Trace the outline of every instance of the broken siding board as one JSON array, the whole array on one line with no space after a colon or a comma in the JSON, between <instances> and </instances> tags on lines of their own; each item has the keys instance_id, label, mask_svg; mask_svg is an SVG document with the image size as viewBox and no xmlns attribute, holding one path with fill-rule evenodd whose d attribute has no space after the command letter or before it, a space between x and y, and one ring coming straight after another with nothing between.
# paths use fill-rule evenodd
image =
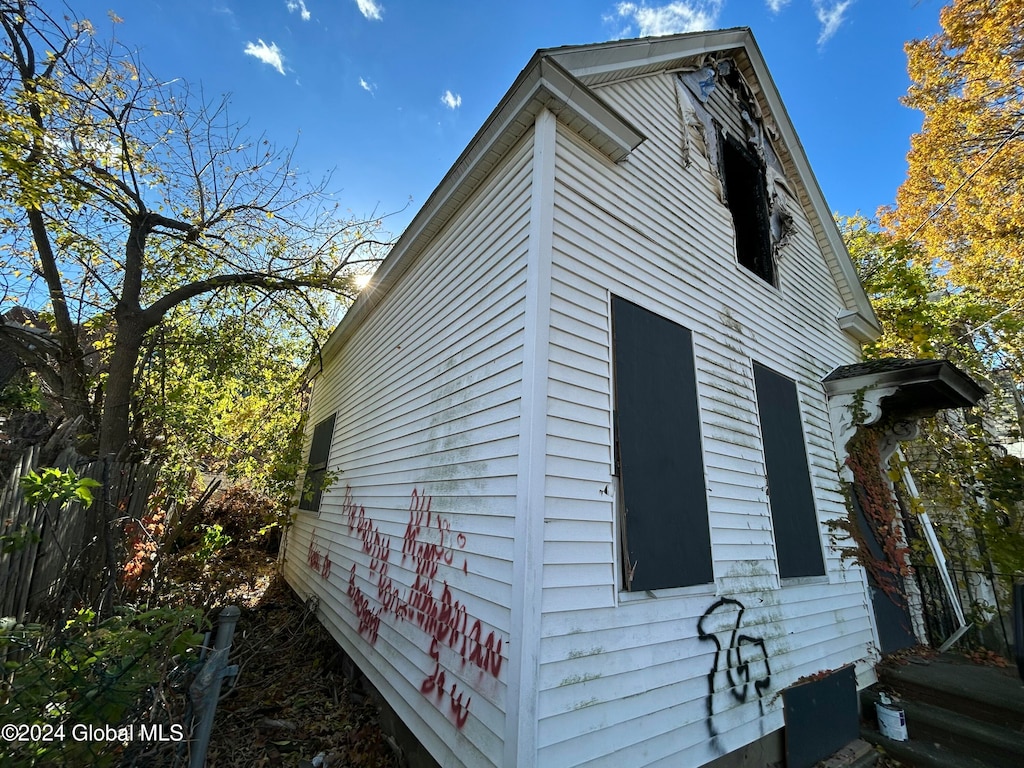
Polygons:
<instances>
[{"instance_id":1,"label":"broken siding board","mask_svg":"<svg viewBox=\"0 0 1024 768\"><path fill-rule=\"evenodd\" d=\"M840 306L836 306L830 313L830 315L828 318L831 323L835 324L835 312L839 310ZM729 271L735 273L735 268L734 270L735 264L730 262L729 267L730 267ZM756 291L752 292L758 294L763 293L762 291ZM631 157L631 165L633 164L633 160ZM812 298L816 294L810 294ZM724 212L724 205L723 210ZM730 260L731 262L731 255Z\"/></svg>"}]
</instances>

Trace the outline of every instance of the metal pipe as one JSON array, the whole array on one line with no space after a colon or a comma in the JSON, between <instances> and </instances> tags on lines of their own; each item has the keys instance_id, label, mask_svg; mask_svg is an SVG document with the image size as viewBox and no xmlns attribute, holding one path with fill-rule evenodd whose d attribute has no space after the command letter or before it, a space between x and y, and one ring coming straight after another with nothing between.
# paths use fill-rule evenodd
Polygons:
<instances>
[{"instance_id":1,"label":"metal pipe","mask_svg":"<svg viewBox=\"0 0 1024 768\"><path fill-rule=\"evenodd\" d=\"M240 615L240 609L236 606L226 606L219 614L213 650L190 688L193 706L198 718L198 723L194 728L190 754L189 768L203 768L212 730L214 717L222 683L224 677L237 674L237 667L226 665L236 625Z\"/></svg>"}]
</instances>

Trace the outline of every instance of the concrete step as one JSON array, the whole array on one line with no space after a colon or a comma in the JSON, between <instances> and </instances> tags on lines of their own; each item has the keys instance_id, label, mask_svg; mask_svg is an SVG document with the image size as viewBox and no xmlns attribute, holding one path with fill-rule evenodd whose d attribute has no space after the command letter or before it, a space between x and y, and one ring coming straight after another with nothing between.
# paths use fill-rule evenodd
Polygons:
<instances>
[{"instance_id":1,"label":"concrete step","mask_svg":"<svg viewBox=\"0 0 1024 768\"><path fill-rule=\"evenodd\" d=\"M908 768L992 768L991 764L979 759L954 752L938 744L915 740L903 741L894 741L883 736L877 731L867 728L862 728L861 735L863 739L881 748L885 755L893 758Z\"/></svg>"},{"instance_id":2,"label":"concrete step","mask_svg":"<svg viewBox=\"0 0 1024 768\"><path fill-rule=\"evenodd\" d=\"M950 751L984 760L986 765L996 768L1020 768L1024 763L1024 733L999 725L986 722L930 704L904 699L898 703L905 713L908 735L910 740L941 745ZM874 687L861 692L862 711L866 721L873 722L875 711L874 705L879 701L879 691Z\"/></svg>"},{"instance_id":3,"label":"concrete step","mask_svg":"<svg viewBox=\"0 0 1024 768\"><path fill-rule=\"evenodd\" d=\"M957 656L943 655L930 659L914 659L904 664L886 664L878 667L880 681L883 685L896 691L903 700L929 704L947 709L984 722L1002 725L1018 732L1024 731L1024 685L1013 670L972 664Z\"/></svg>"}]
</instances>

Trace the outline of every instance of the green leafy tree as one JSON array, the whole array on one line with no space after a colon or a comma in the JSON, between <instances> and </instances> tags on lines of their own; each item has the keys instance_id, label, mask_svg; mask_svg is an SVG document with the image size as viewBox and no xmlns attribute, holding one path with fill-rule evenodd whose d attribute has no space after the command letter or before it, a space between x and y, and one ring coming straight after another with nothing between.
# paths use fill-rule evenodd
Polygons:
<instances>
[{"instance_id":1,"label":"green leafy tree","mask_svg":"<svg viewBox=\"0 0 1024 768\"><path fill-rule=\"evenodd\" d=\"M32 0L0 0L0 224L6 234L0 244L1 310L18 303L39 309L48 332L9 322L0 323L0 344L34 371L68 416L80 418L99 455L131 453L134 415L138 427L140 364L155 332L172 316L204 315L209 306L271 309L313 328L324 314L318 308L327 293L349 300L355 294L354 275L379 259L382 243L371 236L380 223L342 217L324 182L311 183L292 168L290 151L275 149L266 138L249 139L229 117L227 99L211 101L180 81L158 79L145 70L135 53L113 39L101 41L88 21L52 16Z\"/></svg>"},{"instance_id":2,"label":"green leafy tree","mask_svg":"<svg viewBox=\"0 0 1024 768\"><path fill-rule=\"evenodd\" d=\"M1024 473L1011 448L1019 442L1024 420L1024 103L1024 0L951 0L940 12L941 32L906 44L911 85L903 103L923 113L922 129L911 138L907 178L898 191L895 207L881 213L888 245L910 243L907 262L928 282L928 301L918 307L927 320L925 334L935 355L947 357L993 386L980 414L965 420L938 419L945 432L934 436L930 462L921 472L930 482L930 491L951 509L961 510L968 523L983 534L993 561L1006 573L1020 573L1024 563ZM901 295L899 284L893 284L893 293ZM894 317L896 327L905 317Z\"/></svg>"},{"instance_id":3,"label":"green leafy tree","mask_svg":"<svg viewBox=\"0 0 1024 768\"><path fill-rule=\"evenodd\" d=\"M153 452L161 461L171 494L182 499L199 473L226 476L229 480L242 481L271 498L282 509L289 507L300 467L303 373L310 349L308 340L295 330L287 317L261 314L258 310L228 314L220 309L210 322L186 312L174 312L147 341L138 378L138 412L148 433Z\"/></svg>"},{"instance_id":4,"label":"green leafy tree","mask_svg":"<svg viewBox=\"0 0 1024 768\"><path fill-rule=\"evenodd\" d=\"M954 285L941 267L931 263L920 243L910 243L860 215L837 220L848 250L885 330L882 338L864 348L866 358L945 358L994 388L979 410L966 415L942 413L922 423L921 438L906 449L912 470L927 506L942 526L944 538L959 562L987 568L989 557L1000 573L1024 573L1024 466L1019 458L1007 454L1003 444L1020 438L1013 379L1005 367L1016 359L1022 333L1021 320L996 295ZM979 550L978 539L986 542Z\"/></svg>"}]
</instances>

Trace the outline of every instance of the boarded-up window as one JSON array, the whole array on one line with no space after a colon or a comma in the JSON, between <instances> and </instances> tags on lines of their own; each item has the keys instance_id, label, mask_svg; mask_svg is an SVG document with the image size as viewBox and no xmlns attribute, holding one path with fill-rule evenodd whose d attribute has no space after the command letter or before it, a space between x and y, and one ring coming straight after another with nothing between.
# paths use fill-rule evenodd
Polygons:
<instances>
[{"instance_id":1,"label":"boarded-up window","mask_svg":"<svg viewBox=\"0 0 1024 768\"><path fill-rule=\"evenodd\" d=\"M775 285L775 269L772 254L770 236L770 218L764 167L753 151L728 136L721 143L721 159L726 199L734 223L737 257L740 264L770 284Z\"/></svg>"},{"instance_id":2,"label":"boarded-up window","mask_svg":"<svg viewBox=\"0 0 1024 768\"><path fill-rule=\"evenodd\" d=\"M706 584L713 581L708 517L691 332L684 327L615 296L612 301L616 413L616 470L620 477L624 584L633 591Z\"/></svg>"},{"instance_id":3,"label":"boarded-up window","mask_svg":"<svg viewBox=\"0 0 1024 768\"><path fill-rule=\"evenodd\" d=\"M804 439L801 414L796 386L793 381L755 362L753 369L765 458L769 497L777 550L780 577L820 576L825 573L820 536Z\"/></svg>"},{"instance_id":4,"label":"boarded-up window","mask_svg":"<svg viewBox=\"0 0 1024 768\"><path fill-rule=\"evenodd\" d=\"M335 414L317 423L313 434L305 483L299 504L300 509L315 511L319 511L324 482L334 429Z\"/></svg>"}]
</instances>

